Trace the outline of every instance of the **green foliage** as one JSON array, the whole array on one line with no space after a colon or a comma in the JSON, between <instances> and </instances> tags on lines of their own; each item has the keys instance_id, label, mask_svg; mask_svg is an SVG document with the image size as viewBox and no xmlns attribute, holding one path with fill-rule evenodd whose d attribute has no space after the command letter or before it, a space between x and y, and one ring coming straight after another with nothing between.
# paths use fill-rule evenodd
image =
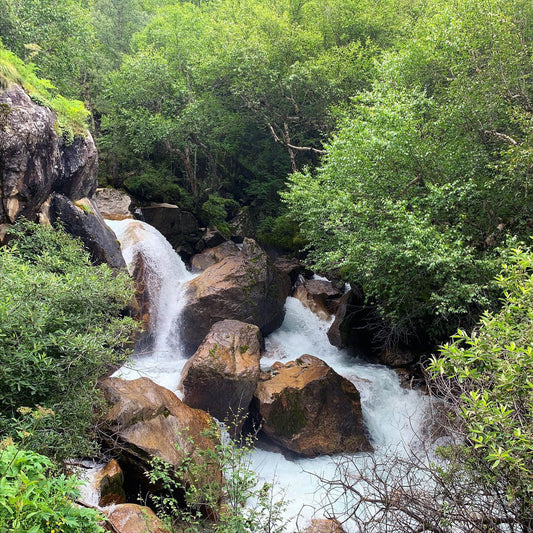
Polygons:
<instances>
[{"instance_id":1,"label":"green foliage","mask_svg":"<svg viewBox=\"0 0 533 533\"><path fill-rule=\"evenodd\" d=\"M168 494L184 493L186 508L172 496L154 496L155 504L173 525L185 527L186 531L195 532L211 531L221 533L282 533L288 521L282 517L287 504L283 499L279 500L274 487L266 483L260 483L257 476L251 469L251 456L255 440L253 436L243 437L240 445L221 434L219 426L214 426L205 432L205 436L217 443L213 449L203 450L197 449L198 458L187 453L177 469L159 459L154 459L149 476L151 481L162 483ZM223 473L223 482L212 474L215 469ZM214 522L205 518L209 516L217 518ZM195 442L189 437L191 443Z\"/></svg>"},{"instance_id":2,"label":"green foliage","mask_svg":"<svg viewBox=\"0 0 533 533\"><path fill-rule=\"evenodd\" d=\"M0 11L2 15L0 22L0 36L5 46L25 61L37 64L41 74L50 79L63 95L73 98L81 98L87 89L84 85L95 49L95 43L86 2L78 0L64 0L60 2L53 0L0 0Z\"/></svg>"},{"instance_id":3,"label":"green foliage","mask_svg":"<svg viewBox=\"0 0 533 533\"><path fill-rule=\"evenodd\" d=\"M163 202L179 205L181 208L189 210L193 208L193 203L190 196L183 188L173 181L173 176L161 169L147 168L145 171L126 179L124 183L125 189L136 198L146 201Z\"/></svg>"},{"instance_id":4,"label":"green foliage","mask_svg":"<svg viewBox=\"0 0 533 533\"><path fill-rule=\"evenodd\" d=\"M103 533L104 529L97 524L104 518L94 510L75 505L72 500L79 495L78 489L79 481L73 477L58 476L52 477L52 462L47 458L30 451L21 450L12 445L0 449L0 533Z\"/></svg>"},{"instance_id":5,"label":"green foliage","mask_svg":"<svg viewBox=\"0 0 533 533\"><path fill-rule=\"evenodd\" d=\"M231 231L227 222L236 215L240 206L237 202L229 198L225 198L214 195L209 195L209 199L202 204L201 211L202 220L207 225L211 227L217 227L218 230L229 236Z\"/></svg>"},{"instance_id":6,"label":"green foliage","mask_svg":"<svg viewBox=\"0 0 533 533\"><path fill-rule=\"evenodd\" d=\"M341 266L349 280L363 284L369 302L377 303L392 331L387 339L416 338L432 343L441 341L459 326L468 327L483 309L497 304L493 280L501 265L501 249L509 237L525 238L533 211L530 195L531 166L527 166L531 153L530 84L523 81L533 74L530 58L533 42L530 29L533 13L521 0L506 2L492 0L485 5L471 0L428 4L407 39L383 55L376 69L372 91L360 92L345 111L338 130L327 147L328 154L317 171L308 170L291 177L284 197L310 245L310 262L320 270Z\"/></svg>"},{"instance_id":7,"label":"green foliage","mask_svg":"<svg viewBox=\"0 0 533 533\"><path fill-rule=\"evenodd\" d=\"M123 317L122 313L133 293L131 280L124 274L115 275L107 266L91 266L88 255L79 244L62 232L20 221L9 232L17 238L10 241L9 246L0 250L0 273L3 281L0 288L0 377L1 431L6 434L14 433L13 418L17 419L25 438L24 445L58 459L89 454L96 444L86 439L92 423L93 409L98 403L96 380L115 364L123 361L134 326L132 319ZM22 417L18 407L50 407L55 415L42 418L35 428L33 416Z\"/></svg>"},{"instance_id":8,"label":"green foliage","mask_svg":"<svg viewBox=\"0 0 533 533\"><path fill-rule=\"evenodd\" d=\"M461 330L454 336L453 342L442 346L440 357L433 359L430 368L435 376L443 376L457 383L459 418L464 428L466 443L463 450L471 465L481 476L482 482L488 486L502 486L510 504L522 518L524 525L532 520L533 490L533 385L531 371L533 367L533 254L529 251L517 249L497 280L505 296L501 310L496 313L485 313L481 319L478 327L471 335Z\"/></svg>"},{"instance_id":9,"label":"green foliage","mask_svg":"<svg viewBox=\"0 0 533 533\"><path fill-rule=\"evenodd\" d=\"M87 130L87 118L89 114L82 102L75 100L68 100L57 93L54 86L47 80L41 79L35 74L35 66L31 64L26 64L12 53L5 49L0 40L0 88L5 88L14 82L22 85L31 98L39 104L50 108L57 113L57 126L60 132L70 140L75 135L85 135Z\"/></svg>"},{"instance_id":10,"label":"green foliage","mask_svg":"<svg viewBox=\"0 0 533 533\"><path fill-rule=\"evenodd\" d=\"M276 217L267 216L261 223L258 233L258 240L262 243L279 248L294 253L298 252L306 243L302 237L300 232L300 228L297 222L288 214L286 213Z\"/></svg>"}]
</instances>

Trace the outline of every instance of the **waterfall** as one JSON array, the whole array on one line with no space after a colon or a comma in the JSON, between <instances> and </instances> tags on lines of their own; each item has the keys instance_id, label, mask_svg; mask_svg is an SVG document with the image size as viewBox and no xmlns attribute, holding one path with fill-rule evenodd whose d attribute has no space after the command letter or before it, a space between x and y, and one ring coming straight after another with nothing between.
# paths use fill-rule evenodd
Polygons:
<instances>
[{"instance_id":1,"label":"waterfall","mask_svg":"<svg viewBox=\"0 0 533 533\"><path fill-rule=\"evenodd\" d=\"M121 221L112 221L106 220L106 224L113 230L121 244L121 250L131 275L141 257L145 267L144 280L150 291L150 328L152 335L151 347L147 350L143 343L142 348L137 348L131 363L118 370L113 376L125 379L135 379L143 376L148 377L157 383L174 391L179 383L182 369L187 360L180 343L179 318L184 306L183 284L196 276L187 271L186 266L167 240L158 230L144 222L129 219Z\"/></svg>"},{"instance_id":2,"label":"waterfall","mask_svg":"<svg viewBox=\"0 0 533 533\"><path fill-rule=\"evenodd\" d=\"M326 334L330 324L325 322L294 298L288 298L285 306L286 314L282 326L265 339L266 350L261 360L263 368L268 368L276 361L287 362L307 353L322 359L338 373L353 382L360 393L365 424L375 450L374 457L409 454L420 440L425 422L428 400L417 392L402 388L397 374L391 369L357 360L330 344ZM184 303L182 283L193 278L171 246L158 231L144 223L130 220L108 223L118 236L127 265L131 268L138 253L150 264L150 284L157 294L151 315L154 334L154 346L150 353L136 354L132 366L120 369L115 375L127 379L145 376L174 391L179 382L182 369L186 361L179 342L179 316ZM285 497L289 502L286 517L299 515L298 524L293 521L290 527L295 530L311 518L323 501L324 494L316 475L332 480L339 476L336 458L329 456L288 460L279 453L257 449L252 456L252 467L262 480L269 483L275 480L277 486L286 490ZM362 466L369 455L361 453L349 457ZM339 510L351 503L339 500ZM350 531L349 524L345 524L346 531Z\"/></svg>"}]
</instances>

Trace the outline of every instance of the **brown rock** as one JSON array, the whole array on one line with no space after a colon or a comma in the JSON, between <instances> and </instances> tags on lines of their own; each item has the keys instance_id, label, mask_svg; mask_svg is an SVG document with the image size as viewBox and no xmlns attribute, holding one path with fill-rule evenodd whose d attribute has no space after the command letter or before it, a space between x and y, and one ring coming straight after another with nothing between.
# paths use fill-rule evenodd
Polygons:
<instances>
[{"instance_id":1,"label":"brown rock","mask_svg":"<svg viewBox=\"0 0 533 533\"><path fill-rule=\"evenodd\" d=\"M94 198L100 212L105 219L112 220L116 220L133 219L134 217L130 211L131 199L127 193L111 188L98 188Z\"/></svg>"},{"instance_id":2,"label":"brown rock","mask_svg":"<svg viewBox=\"0 0 533 533\"><path fill-rule=\"evenodd\" d=\"M150 508L133 504L122 504L105 511L105 513L113 527L118 533L170 533L170 529L159 520L155 514Z\"/></svg>"},{"instance_id":3,"label":"brown rock","mask_svg":"<svg viewBox=\"0 0 533 533\"><path fill-rule=\"evenodd\" d=\"M332 284L328 281L318 280L306 280L295 289L293 296L301 301L303 305L309 308L323 320L330 320L332 315L336 312L339 305L339 300L342 296L341 292L334 288Z\"/></svg>"},{"instance_id":4,"label":"brown rock","mask_svg":"<svg viewBox=\"0 0 533 533\"><path fill-rule=\"evenodd\" d=\"M304 355L295 361L290 362L272 371L268 379L259 383L254 396L256 408L263 422L262 429L267 436L277 443L289 450L309 457L326 454L368 451L372 449L365 435L359 393L352 383L339 375L324 362L312 355Z\"/></svg>"},{"instance_id":5,"label":"brown rock","mask_svg":"<svg viewBox=\"0 0 533 533\"><path fill-rule=\"evenodd\" d=\"M275 259L274 264L282 273L287 274L290 278L292 286L294 285L300 275L305 277L307 275L311 275L311 272L307 270L303 264L297 259L284 257L283 256Z\"/></svg>"},{"instance_id":6,"label":"brown rock","mask_svg":"<svg viewBox=\"0 0 533 533\"><path fill-rule=\"evenodd\" d=\"M203 340L213 324L226 319L233 319L256 325L260 328L263 335L270 333L282 324L284 313L284 303L290 289L289 279L276 269L266 254L255 241L246 238L240 254L225 258L220 262L208 268L196 278L185 285L187 301L182 314L182 337L187 350L191 353L195 351Z\"/></svg>"},{"instance_id":7,"label":"brown rock","mask_svg":"<svg viewBox=\"0 0 533 533\"><path fill-rule=\"evenodd\" d=\"M99 502L99 506L104 507L113 504L121 504L126 502L123 486L124 476L122 470L116 461L113 458L104 468L97 473L94 479L94 485L97 492L100 496Z\"/></svg>"},{"instance_id":8,"label":"brown rock","mask_svg":"<svg viewBox=\"0 0 533 533\"><path fill-rule=\"evenodd\" d=\"M209 248L200 253L193 256L191 262L192 267L197 270L204 270L228 257L240 254L240 248L232 241L227 241L213 248Z\"/></svg>"},{"instance_id":9,"label":"brown rock","mask_svg":"<svg viewBox=\"0 0 533 533\"><path fill-rule=\"evenodd\" d=\"M226 237L215 227L211 228L207 228L202 239L206 248L212 248L220 245L226 241Z\"/></svg>"},{"instance_id":10,"label":"brown rock","mask_svg":"<svg viewBox=\"0 0 533 533\"><path fill-rule=\"evenodd\" d=\"M212 439L201 434L214 426L214 420L205 412L188 406L182 402L169 390L154 383L149 378L142 378L131 381L127 381L116 378L107 378L100 383L100 387L111 406L106 416L106 424L102 438L114 449L120 450L120 461L125 471L125 475L129 476L142 486L147 486L146 472L150 469L149 463L155 456L177 467L186 455L190 454L193 460L202 461L197 449L212 449L215 444ZM212 476L216 479L221 477L220 471L213 467Z\"/></svg>"},{"instance_id":11,"label":"brown rock","mask_svg":"<svg viewBox=\"0 0 533 533\"><path fill-rule=\"evenodd\" d=\"M354 330L357 326L358 321L364 314L363 296L357 292L352 288L340 298L334 321L327 333L329 341L332 345L341 348L345 348L350 344L352 339Z\"/></svg>"},{"instance_id":12,"label":"brown rock","mask_svg":"<svg viewBox=\"0 0 533 533\"><path fill-rule=\"evenodd\" d=\"M313 519L309 525L304 531L304 533L346 533L339 521L335 519Z\"/></svg>"},{"instance_id":13,"label":"brown rock","mask_svg":"<svg viewBox=\"0 0 533 533\"><path fill-rule=\"evenodd\" d=\"M233 320L226 320L214 324L202 344L184 368L182 381L180 385L184 393L184 401L192 407L203 409L221 421L228 420L232 437L239 433L259 379L260 367L261 333L257 326Z\"/></svg>"}]
</instances>

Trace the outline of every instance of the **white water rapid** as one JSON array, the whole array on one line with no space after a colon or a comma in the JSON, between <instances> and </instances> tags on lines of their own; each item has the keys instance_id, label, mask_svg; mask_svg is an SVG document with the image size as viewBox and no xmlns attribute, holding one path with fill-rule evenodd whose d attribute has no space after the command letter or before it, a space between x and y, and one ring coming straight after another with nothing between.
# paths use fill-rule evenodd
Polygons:
<instances>
[{"instance_id":1,"label":"white water rapid","mask_svg":"<svg viewBox=\"0 0 533 533\"><path fill-rule=\"evenodd\" d=\"M415 391L403 389L395 372L382 366L369 364L357 360L330 344L326 334L330 324L323 321L294 298L287 298L286 315L282 326L266 339L266 351L262 359L262 367L268 368L276 361L287 362L307 353L322 359L337 372L354 383L360 392L364 419L376 456L388 456L392 454L407 454L423 433L427 399ZM155 347L150 353L135 355L133 366L121 369L115 374L125 379L134 379L140 375L150 377L153 381L174 391L178 384L185 359L180 349L178 331L180 310L183 306L183 295L180 291L183 282L193 277L185 268L181 260L161 234L147 224L127 220L120 222L107 222L120 240L126 263L131 264L135 254L140 252L151 265L154 286L158 288L159 296L152 317L155 330ZM299 529L312 517L322 518L324 512L319 509L325 495L315 475L330 479L335 479L337 464L334 457L326 456L313 459L288 460L278 453L258 449L253 454L252 467L265 482L276 480L277 485L286 491L286 499L290 501L286 515L294 518L287 528L287 532ZM362 466L367 456L358 453L351 458ZM348 533L352 530L348 522L344 527Z\"/></svg>"}]
</instances>

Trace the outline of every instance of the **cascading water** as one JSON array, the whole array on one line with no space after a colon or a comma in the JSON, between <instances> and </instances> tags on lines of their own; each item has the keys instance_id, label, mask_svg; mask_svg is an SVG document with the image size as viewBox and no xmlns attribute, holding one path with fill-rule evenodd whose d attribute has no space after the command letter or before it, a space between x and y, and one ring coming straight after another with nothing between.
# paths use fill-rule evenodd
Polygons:
<instances>
[{"instance_id":1,"label":"cascading water","mask_svg":"<svg viewBox=\"0 0 533 533\"><path fill-rule=\"evenodd\" d=\"M144 281L150 292L150 328L153 340L152 347L144 352L145 348L138 348L132 359L132 363L119 369L113 376L125 379L135 379L142 376L148 377L158 384L175 391L180 379L182 369L187 360L180 341L179 318L184 306L183 284L196 276L188 272L182 260L162 234L153 227L143 222L134 220L112 221L106 220L106 224L113 230L120 242L123 255L131 275L139 259L144 262Z\"/></svg>"},{"instance_id":2,"label":"cascading water","mask_svg":"<svg viewBox=\"0 0 533 533\"><path fill-rule=\"evenodd\" d=\"M289 297L285 305L286 313L283 325L266 339L266 348L262 363L265 368L269 367L276 361L287 362L307 353L322 359L338 373L353 382L360 393L365 424L375 450L374 456L407 455L418 443L423 430L427 407L427 399L415 391L402 389L397 373L383 366L365 363L350 356L344 350L340 350L330 344L326 334L330 324L323 321L297 299ZM291 516L298 516L298 525L305 524L324 503L325 491L317 477L336 480L338 463L334 457L324 456L312 459L303 459L288 460L278 453L256 449L253 458L253 468L267 483L275 480L280 487L288 487L287 498L290 502L286 513ZM356 454L349 458L364 465L367 454ZM338 513L345 511L346 501L338 501ZM349 532L349 524L344 524L345 529ZM316 516L323 516L319 510Z\"/></svg>"},{"instance_id":3,"label":"cascading water","mask_svg":"<svg viewBox=\"0 0 533 533\"><path fill-rule=\"evenodd\" d=\"M289 361L307 353L322 359L338 373L353 382L360 392L364 419L376 455L407 454L412 447L412 441L418 441L421 434L428 400L416 392L403 389L395 372L382 366L363 363L331 345L326 334L330 324L323 321L294 298L287 298L286 315L282 326L266 339L266 350L261 362L264 368L270 367L275 361ZM149 266L150 275L148 281L152 296L151 320L154 337L154 346L150 353L138 354L134 357L132 366L122 368L114 375L127 379L145 376L175 392L186 358L181 349L179 338L179 317L184 305L182 284L193 277L170 245L159 232L147 224L136 221L126 220L119 222L107 222L117 235L127 264L132 268L136 254L142 254L144 260ZM270 483L275 479L278 486L286 490L286 497L290 502L286 512L287 516L298 516L298 526L312 517L323 501L324 493L316 476L335 480L337 463L334 457L326 456L310 459L288 460L278 453L257 449L252 456L252 466L262 480ZM351 458L363 465L368 455L358 453ZM297 527L294 520L288 531Z\"/></svg>"}]
</instances>

